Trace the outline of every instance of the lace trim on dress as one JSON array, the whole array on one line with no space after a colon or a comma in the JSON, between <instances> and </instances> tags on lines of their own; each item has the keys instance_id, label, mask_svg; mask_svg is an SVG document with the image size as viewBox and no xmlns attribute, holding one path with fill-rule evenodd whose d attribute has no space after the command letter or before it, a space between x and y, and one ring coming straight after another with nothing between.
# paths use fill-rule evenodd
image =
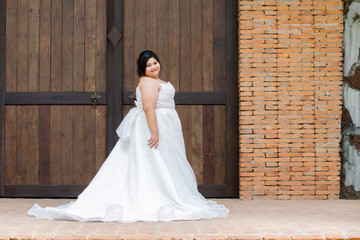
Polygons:
<instances>
[{"instance_id":1,"label":"lace trim on dress","mask_svg":"<svg viewBox=\"0 0 360 240\"><path fill-rule=\"evenodd\" d=\"M104 218L105 221L121 221L123 216L124 211L123 207L117 204L113 204L115 205L110 205L106 210L106 212Z\"/></svg>"}]
</instances>

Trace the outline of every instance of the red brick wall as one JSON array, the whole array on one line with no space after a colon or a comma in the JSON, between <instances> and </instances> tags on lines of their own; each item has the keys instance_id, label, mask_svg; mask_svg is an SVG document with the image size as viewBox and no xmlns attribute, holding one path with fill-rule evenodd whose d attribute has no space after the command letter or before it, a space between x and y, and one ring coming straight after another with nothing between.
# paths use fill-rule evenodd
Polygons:
<instances>
[{"instance_id":1,"label":"red brick wall","mask_svg":"<svg viewBox=\"0 0 360 240\"><path fill-rule=\"evenodd\" d=\"M246 1L239 0L239 85L240 107L239 111L240 141L240 199L335 199L339 197L340 179L340 161L339 152L341 108L342 65L343 1L295 0L260 1L256 0Z\"/></svg>"}]
</instances>

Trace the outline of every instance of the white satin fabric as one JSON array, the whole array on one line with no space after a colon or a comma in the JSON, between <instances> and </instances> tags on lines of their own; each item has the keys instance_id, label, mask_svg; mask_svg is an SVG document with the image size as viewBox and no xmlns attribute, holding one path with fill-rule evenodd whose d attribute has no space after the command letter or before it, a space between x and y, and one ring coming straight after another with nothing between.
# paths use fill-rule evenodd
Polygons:
<instances>
[{"instance_id":1,"label":"white satin fabric","mask_svg":"<svg viewBox=\"0 0 360 240\"><path fill-rule=\"evenodd\" d=\"M151 135L142 106L140 90L138 86L136 92L137 100L136 107L130 110L116 131L120 138L110 154L94 178L88 186L78 197L76 201L56 207L48 207L42 208L36 204L26 213L38 218L75 220L80 221L114 221L123 222L146 221L194 220L202 218L216 218L227 217L229 211L225 206L206 199L198 192L196 179L192 169L187 160L180 121L176 111L174 99L175 91L174 87L169 83L162 84L155 110L159 132L159 145L157 149L151 149L147 146L147 142Z\"/></svg>"}]
</instances>

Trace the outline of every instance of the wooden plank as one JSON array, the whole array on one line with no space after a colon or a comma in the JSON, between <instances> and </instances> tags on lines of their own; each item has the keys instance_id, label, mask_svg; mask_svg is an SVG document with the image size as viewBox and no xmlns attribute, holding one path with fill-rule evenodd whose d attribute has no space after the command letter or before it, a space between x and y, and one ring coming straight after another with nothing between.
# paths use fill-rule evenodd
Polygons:
<instances>
[{"instance_id":1,"label":"wooden plank","mask_svg":"<svg viewBox=\"0 0 360 240\"><path fill-rule=\"evenodd\" d=\"M106 43L107 39L106 26L106 1L102 0L98 0L96 3L96 54L95 52L96 57L95 62L96 68L96 72L95 87L96 91L106 91Z\"/></svg>"},{"instance_id":2,"label":"wooden plank","mask_svg":"<svg viewBox=\"0 0 360 240\"><path fill-rule=\"evenodd\" d=\"M74 0L63 0L62 32L62 79L61 90L64 92L69 92L73 91L73 66L74 44ZM61 168L62 172L61 179L61 184L72 184L73 168L73 115L72 106L61 106Z\"/></svg>"},{"instance_id":3,"label":"wooden plank","mask_svg":"<svg viewBox=\"0 0 360 240\"><path fill-rule=\"evenodd\" d=\"M214 0L214 17L213 26L214 30L213 37L213 75L214 91L225 91L226 84L225 83L226 77L225 40L225 34L226 30L225 23L226 19L225 12L225 5L226 1L222 0ZM215 185L226 184L226 147L227 149L226 140L226 122L225 118L226 114L226 106L215 106L214 109L215 149ZM233 161L238 161L237 159L233 159Z\"/></svg>"},{"instance_id":4,"label":"wooden plank","mask_svg":"<svg viewBox=\"0 0 360 240\"><path fill-rule=\"evenodd\" d=\"M213 85L213 6L213 0L202 1L202 24L201 28L202 32L201 46L202 80L202 90L208 92L212 92L214 88ZM215 183L215 145L214 120L214 105L204 105L203 108L203 157L203 164L204 184L211 184L211 185Z\"/></svg>"},{"instance_id":5,"label":"wooden plank","mask_svg":"<svg viewBox=\"0 0 360 240\"><path fill-rule=\"evenodd\" d=\"M17 121L16 106L6 106L5 123L5 184L16 184L17 169L16 166L17 160L16 156L17 148L16 150L17 144L17 136L16 125Z\"/></svg>"},{"instance_id":6,"label":"wooden plank","mask_svg":"<svg viewBox=\"0 0 360 240\"><path fill-rule=\"evenodd\" d=\"M157 46L157 52L159 59L160 57L161 65L161 71L159 76L160 78L166 80L164 81L169 81L169 40L168 34L169 30L169 1L167 0L158 0L157 11Z\"/></svg>"},{"instance_id":7,"label":"wooden plank","mask_svg":"<svg viewBox=\"0 0 360 240\"><path fill-rule=\"evenodd\" d=\"M40 33L40 0L29 0L29 60L28 87L28 91L35 91L35 92L39 91L40 57L40 41L39 37Z\"/></svg>"},{"instance_id":8,"label":"wooden plank","mask_svg":"<svg viewBox=\"0 0 360 240\"><path fill-rule=\"evenodd\" d=\"M40 148L39 155L39 184L50 184L50 106L48 105L41 105L43 106L39 106L39 125L42 127L38 128L39 142L39 150Z\"/></svg>"},{"instance_id":9,"label":"wooden plank","mask_svg":"<svg viewBox=\"0 0 360 240\"><path fill-rule=\"evenodd\" d=\"M39 184L39 127L40 129L39 122L39 106L27 106L28 110L27 123L28 121L27 130L27 145L28 153L26 177L26 184Z\"/></svg>"},{"instance_id":10,"label":"wooden plank","mask_svg":"<svg viewBox=\"0 0 360 240\"><path fill-rule=\"evenodd\" d=\"M107 145L107 154L109 154L116 142L118 138L115 131L117 126L120 124L122 117L122 98L118 95L123 92L122 82L123 78L123 42L122 40L114 47L108 40L107 49L107 84L106 97L108 100L107 109L106 114L107 112ZM123 1L121 0L116 1L112 0L108 0L107 9L107 27L108 33L115 25L121 34L123 34L123 16L124 12L123 5Z\"/></svg>"},{"instance_id":11,"label":"wooden plank","mask_svg":"<svg viewBox=\"0 0 360 240\"><path fill-rule=\"evenodd\" d=\"M134 105L124 105L123 108L123 119L126 115L130 110L130 109L134 107Z\"/></svg>"},{"instance_id":12,"label":"wooden plank","mask_svg":"<svg viewBox=\"0 0 360 240\"><path fill-rule=\"evenodd\" d=\"M226 152L227 166L227 187L228 197L238 197L239 194L238 189L239 188L238 177L239 173L238 168L239 164L238 159L238 151L239 153L238 144L238 101L237 82L238 63L237 58L238 57L237 52L233 50L238 48L238 38L237 34L238 29L237 12L237 2L230 0L226 0L226 20L227 18L226 29L226 98L227 104L226 114L227 154Z\"/></svg>"},{"instance_id":13,"label":"wooden plank","mask_svg":"<svg viewBox=\"0 0 360 240\"><path fill-rule=\"evenodd\" d=\"M191 124L192 128L191 135L191 147L192 145L191 152L191 161L194 172L197 179L198 184L203 184L204 179L203 178L203 161L202 157L203 153L203 106L199 105L193 105L189 108L191 108Z\"/></svg>"},{"instance_id":14,"label":"wooden plank","mask_svg":"<svg viewBox=\"0 0 360 240\"><path fill-rule=\"evenodd\" d=\"M180 3L180 17L181 21L180 26L180 82L179 91L190 91L191 87L191 57L191 53L190 55L191 48L189 47L191 43L190 40L190 30L191 26L190 21L190 0L181 0Z\"/></svg>"},{"instance_id":15,"label":"wooden plank","mask_svg":"<svg viewBox=\"0 0 360 240\"><path fill-rule=\"evenodd\" d=\"M96 72L95 74L96 66L95 62L96 56L96 0L86 0L85 3L85 91L95 91L95 80Z\"/></svg>"},{"instance_id":16,"label":"wooden plank","mask_svg":"<svg viewBox=\"0 0 360 240\"><path fill-rule=\"evenodd\" d=\"M147 1L145 2L146 6L145 17L145 29L146 49L151 50L156 53L158 49L157 48L157 12L158 0L150 0L152 1Z\"/></svg>"},{"instance_id":17,"label":"wooden plank","mask_svg":"<svg viewBox=\"0 0 360 240\"><path fill-rule=\"evenodd\" d=\"M226 127L225 122L226 122L225 118L226 114L226 106L214 106L214 136L215 142L214 140L215 152L215 183L216 185L225 184L226 182Z\"/></svg>"},{"instance_id":18,"label":"wooden plank","mask_svg":"<svg viewBox=\"0 0 360 240\"><path fill-rule=\"evenodd\" d=\"M61 106L61 166L62 174L61 183L64 184L72 184L73 168L73 146L73 112L72 110L73 106Z\"/></svg>"},{"instance_id":19,"label":"wooden plank","mask_svg":"<svg viewBox=\"0 0 360 240\"><path fill-rule=\"evenodd\" d=\"M202 49L202 85L204 91L213 91L213 73L214 75L213 68L214 63L213 52L213 23L213 9L214 5L213 0L207 0L202 2L202 45L201 43Z\"/></svg>"},{"instance_id":20,"label":"wooden plank","mask_svg":"<svg viewBox=\"0 0 360 240\"><path fill-rule=\"evenodd\" d=\"M225 105L226 103L226 97L225 93L219 92L177 92L175 96L175 103L181 105L191 105L195 104L195 105L199 104L208 105ZM127 92L123 93L123 103L127 105L132 104L130 100L129 101L129 96L133 93L131 92Z\"/></svg>"},{"instance_id":21,"label":"wooden plank","mask_svg":"<svg viewBox=\"0 0 360 240\"><path fill-rule=\"evenodd\" d=\"M106 157L106 107L104 106L97 106L95 110L96 112L95 120L96 124L96 132L95 145L96 147L95 168L96 173L100 168L104 161Z\"/></svg>"},{"instance_id":22,"label":"wooden plank","mask_svg":"<svg viewBox=\"0 0 360 240\"><path fill-rule=\"evenodd\" d=\"M84 7L85 3L84 0L78 0L74 2L74 51L73 74L73 91L84 91L85 84L84 81L84 73L85 51L85 46L84 48L85 42L84 38L85 26L84 28L85 11Z\"/></svg>"},{"instance_id":23,"label":"wooden plank","mask_svg":"<svg viewBox=\"0 0 360 240\"><path fill-rule=\"evenodd\" d=\"M201 53L202 49L202 11L202 0L191 0L191 36L190 34L191 42L191 54L190 52L191 60L191 91L202 91L202 61L201 57L202 57Z\"/></svg>"},{"instance_id":24,"label":"wooden plank","mask_svg":"<svg viewBox=\"0 0 360 240\"><path fill-rule=\"evenodd\" d=\"M106 69L107 77L107 90L106 95L109 102L107 105L107 145L108 143L107 150L107 154L109 154L115 144L116 139L114 131L116 122L115 121L115 117L114 98L114 94L113 90L115 85L115 81L117 77L116 73L117 73L115 65L116 64L115 59L116 61L117 55L116 47L108 41L107 46L107 66L106 64L107 70ZM109 33L113 28L116 22L115 13L114 9L115 9L116 4L114 0L107 0L107 32ZM119 100L122 101L122 99ZM122 112L122 107L121 110ZM122 120L122 115L121 118Z\"/></svg>"},{"instance_id":25,"label":"wooden plank","mask_svg":"<svg viewBox=\"0 0 360 240\"><path fill-rule=\"evenodd\" d=\"M183 115L183 122L182 126L185 143L186 153L187 158L190 164L192 164L193 161L192 156L192 126L192 118L191 107L187 106L182 106Z\"/></svg>"},{"instance_id":26,"label":"wooden plank","mask_svg":"<svg viewBox=\"0 0 360 240\"><path fill-rule=\"evenodd\" d=\"M192 157L191 153L192 149L191 138L191 130L192 132L191 125L191 108L187 106L177 105L176 104L176 109L178 113L182 125L182 129L185 145L187 159L190 164L192 164Z\"/></svg>"},{"instance_id":27,"label":"wooden plank","mask_svg":"<svg viewBox=\"0 0 360 240\"><path fill-rule=\"evenodd\" d=\"M190 39L191 19L191 12L190 0L183 0L179 2L179 32L180 30L179 39L179 85L178 90L181 91L187 91L187 92L191 90L191 56L190 54L191 48L189 47L191 43ZM191 107L185 106L180 108L183 112L182 118L183 134L185 142L186 150L187 157L192 166L194 161L195 161L192 157L192 111ZM179 93L176 93L175 97L179 97Z\"/></svg>"},{"instance_id":28,"label":"wooden plank","mask_svg":"<svg viewBox=\"0 0 360 240\"><path fill-rule=\"evenodd\" d=\"M27 162L28 155L27 136L28 106L17 106L16 109L16 172L16 183L19 184L27 184L26 180L27 172L28 160Z\"/></svg>"},{"instance_id":29,"label":"wooden plank","mask_svg":"<svg viewBox=\"0 0 360 240\"><path fill-rule=\"evenodd\" d=\"M29 10L29 4L28 0L18 0L18 37L18 41L17 54L18 52L17 61L17 91L24 92L28 91L28 62L29 44L28 40L29 32L28 33L29 27L28 29L29 24L28 20Z\"/></svg>"},{"instance_id":30,"label":"wooden plank","mask_svg":"<svg viewBox=\"0 0 360 240\"><path fill-rule=\"evenodd\" d=\"M51 7L51 50L50 54L51 58L51 66L50 73L51 80L50 84L52 92L61 91L61 85L62 73L61 69L62 55L62 40L61 42L62 36L62 0L52 0Z\"/></svg>"},{"instance_id":31,"label":"wooden plank","mask_svg":"<svg viewBox=\"0 0 360 240\"><path fill-rule=\"evenodd\" d=\"M51 41L50 43L51 38L50 34L51 32L50 27L51 29L51 0L42 0L40 3L40 33L39 39L40 43L39 58L40 56L39 77L39 91L50 91L50 65L51 61L50 56L50 47Z\"/></svg>"},{"instance_id":32,"label":"wooden plank","mask_svg":"<svg viewBox=\"0 0 360 240\"><path fill-rule=\"evenodd\" d=\"M136 60L141 52L145 50L147 48L146 43L146 29L145 25L146 19L146 13L145 15L146 9L146 2L150 2L149 1L143 0L135 0L135 52L135 56ZM134 86L137 86L138 82L137 71L137 67L133 70L135 71L134 76L136 76L134 79Z\"/></svg>"},{"instance_id":33,"label":"wooden plank","mask_svg":"<svg viewBox=\"0 0 360 240\"><path fill-rule=\"evenodd\" d=\"M84 178L85 184L91 183L90 182L94 176L96 171L96 151L95 153L96 143L95 139L96 137L96 116L95 107L91 106L84 106L84 111L85 109L84 116L85 117L84 130L85 134L84 139L84 158L86 159L86 163L84 166Z\"/></svg>"},{"instance_id":34,"label":"wooden plank","mask_svg":"<svg viewBox=\"0 0 360 240\"><path fill-rule=\"evenodd\" d=\"M203 174L204 184L208 184L210 185L215 184L215 147L214 118L214 106L212 105L206 105L204 106L203 107L203 138L204 140L202 144L203 144Z\"/></svg>"},{"instance_id":35,"label":"wooden plank","mask_svg":"<svg viewBox=\"0 0 360 240\"><path fill-rule=\"evenodd\" d=\"M213 71L214 91L225 91L226 68L225 66L226 62L225 55L226 52L224 51L225 47L225 34L226 28L224 27L226 19L225 18L225 0L214 0L214 19L213 26L214 24L213 49Z\"/></svg>"},{"instance_id":36,"label":"wooden plank","mask_svg":"<svg viewBox=\"0 0 360 240\"><path fill-rule=\"evenodd\" d=\"M123 59L125 59L124 64L124 72L123 83L124 91L133 91L135 88L137 80L136 67L136 57L135 48L135 1L131 0L124 0L124 26L123 45L124 43Z\"/></svg>"},{"instance_id":37,"label":"wooden plank","mask_svg":"<svg viewBox=\"0 0 360 240\"><path fill-rule=\"evenodd\" d=\"M72 118L73 124L73 150L72 148L73 156L73 160L72 164L73 172L73 179L72 184L85 184L84 177L84 167L86 163L85 157L85 153L84 148L85 150L84 134L86 134L84 130L85 119L84 114L84 108L86 107L79 105L81 106L73 106L73 120Z\"/></svg>"},{"instance_id":38,"label":"wooden plank","mask_svg":"<svg viewBox=\"0 0 360 240\"><path fill-rule=\"evenodd\" d=\"M63 5L62 28L62 55L61 59L62 61L61 65L62 75L61 91L65 92L69 92L73 90L73 66L74 44L73 36L74 34L74 10L73 8L74 4L73 0L63 0ZM66 111L65 114L66 116Z\"/></svg>"},{"instance_id":39,"label":"wooden plank","mask_svg":"<svg viewBox=\"0 0 360 240\"><path fill-rule=\"evenodd\" d=\"M18 27L17 20L18 22L17 13L17 0L13 1L14 0L7 0L6 5L6 77L6 91L16 91L17 67L17 57L18 35L17 37L18 31ZM2 17L5 15L1 15ZM3 21L0 23L4 23Z\"/></svg>"},{"instance_id":40,"label":"wooden plank","mask_svg":"<svg viewBox=\"0 0 360 240\"><path fill-rule=\"evenodd\" d=\"M180 75L180 43L179 39L180 39L179 33L180 29L180 1L176 0L169 0L169 27L169 42L169 62L168 66L169 70L169 80L178 92L180 88L180 81L179 83Z\"/></svg>"},{"instance_id":41,"label":"wooden plank","mask_svg":"<svg viewBox=\"0 0 360 240\"><path fill-rule=\"evenodd\" d=\"M7 41L6 36L6 11L7 13L6 4L6 0L0 0L0 197L4 196L5 172L5 126L4 128L5 122L5 98L4 96L5 92L6 78L5 74L6 68L6 45Z\"/></svg>"},{"instance_id":42,"label":"wooden plank","mask_svg":"<svg viewBox=\"0 0 360 240\"><path fill-rule=\"evenodd\" d=\"M39 105L43 104L47 105L51 104L52 105L74 105L78 104L83 105L92 105L92 103L89 98L89 97L93 95L93 92L41 92L37 93L31 92L9 92L5 94L5 104L10 105L32 105L34 104ZM104 92L96 92L101 97L99 105L103 105L107 104L106 95Z\"/></svg>"},{"instance_id":43,"label":"wooden plank","mask_svg":"<svg viewBox=\"0 0 360 240\"><path fill-rule=\"evenodd\" d=\"M61 110L61 106L57 106L55 105L50 107L50 184L62 184L61 179L62 172L61 163Z\"/></svg>"}]
</instances>

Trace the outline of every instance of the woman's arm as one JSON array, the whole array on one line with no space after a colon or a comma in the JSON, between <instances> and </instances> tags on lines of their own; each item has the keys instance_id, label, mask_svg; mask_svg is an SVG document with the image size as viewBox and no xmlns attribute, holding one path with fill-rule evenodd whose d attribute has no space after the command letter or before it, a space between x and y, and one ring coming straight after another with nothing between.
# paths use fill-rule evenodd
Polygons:
<instances>
[{"instance_id":1,"label":"woman's arm","mask_svg":"<svg viewBox=\"0 0 360 240\"><path fill-rule=\"evenodd\" d=\"M143 79L140 84L141 96L142 97L143 109L146 115L147 122L151 132L151 136L149 140L148 139L148 144L150 148L154 147L155 149L158 147L159 139L159 134L155 110L155 106L158 98L159 90L159 84L154 81L155 80L149 79Z\"/></svg>"}]
</instances>

